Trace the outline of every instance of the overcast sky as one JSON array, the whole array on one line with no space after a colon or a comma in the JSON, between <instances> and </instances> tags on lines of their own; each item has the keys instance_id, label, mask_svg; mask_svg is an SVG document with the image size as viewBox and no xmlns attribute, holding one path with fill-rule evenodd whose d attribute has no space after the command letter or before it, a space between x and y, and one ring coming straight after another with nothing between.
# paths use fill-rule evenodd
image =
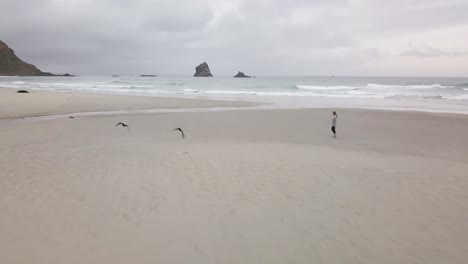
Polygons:
<instances>
[{"instance_id":1,"label":"overcast sky","mask_svg":"<svg viewBox=\"0 0 468 264\"><path fill-rule=\"evenodd\" d=\"M37 66L42 70L58 73L91 74L175 74L192 75L196 65L204 61L208 61L213 75L232 75L241 70L252 75L314 75L401 76L468 76L468 0L264 0L78 0L0 0L0 38L13 48L20 58Z\"/></svg>"}]
</instances>

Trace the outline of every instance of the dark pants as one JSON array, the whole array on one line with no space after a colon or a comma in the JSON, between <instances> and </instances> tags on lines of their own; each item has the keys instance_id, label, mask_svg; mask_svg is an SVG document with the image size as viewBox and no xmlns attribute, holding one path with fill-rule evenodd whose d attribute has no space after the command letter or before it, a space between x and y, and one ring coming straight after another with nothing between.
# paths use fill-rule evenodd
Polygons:
<instances>
[{"instance_id":1,"label":"dark pants","mask_svg":"<svg viewBox=\"0 0 468 264\"><path fill-rule=\"evenodd\" d=\"M335 126L334 127L333 125L331 129L334 134L336 134L336 131Z\"/></svg>"}]
</instances>

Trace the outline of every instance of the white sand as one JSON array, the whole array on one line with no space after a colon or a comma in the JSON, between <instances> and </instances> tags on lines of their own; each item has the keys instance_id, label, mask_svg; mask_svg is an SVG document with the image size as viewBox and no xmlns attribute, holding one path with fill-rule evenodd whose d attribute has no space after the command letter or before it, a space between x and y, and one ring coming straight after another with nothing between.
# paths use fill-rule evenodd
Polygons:
<instances>
[{"instance_id":1,"label":"white sand","mask_svg":"<svg viewBox=\"0 0 468 264\"><path fill-rule=\"evenodd\" d=\"M467 116L348 110L339 111L338 139L332 140L329 129L331 114L329 110L258 110L252 111L83 117L51 120L5 120L0 123L0 259L2 263L320 263L465 263L468 258L468 121ZM113 127L119 120L131 125L131 131ZM184 128L188 137L183 141L178 133L171 131L176 127ZM174 100L179 106L185 102ZM126 98L128 104L135 98Z\"/></svg>"}]
</instances>

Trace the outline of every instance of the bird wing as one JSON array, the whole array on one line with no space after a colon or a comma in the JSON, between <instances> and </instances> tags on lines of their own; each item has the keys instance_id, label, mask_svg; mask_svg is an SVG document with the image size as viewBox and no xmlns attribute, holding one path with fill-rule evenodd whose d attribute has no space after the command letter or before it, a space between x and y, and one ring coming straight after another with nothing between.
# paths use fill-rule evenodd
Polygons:
<instances>
[{"instance_id":1,"label":"bird wing","mask_svg":"<svg viewBox=\"0 0 468 264\"><path fill-rule=\"evenodd\" d=\"M185 138L185 136L183 130L180 128L175 128L174 131L180 131L182 135L183 138Z\"/></svg>"}]
</instances>

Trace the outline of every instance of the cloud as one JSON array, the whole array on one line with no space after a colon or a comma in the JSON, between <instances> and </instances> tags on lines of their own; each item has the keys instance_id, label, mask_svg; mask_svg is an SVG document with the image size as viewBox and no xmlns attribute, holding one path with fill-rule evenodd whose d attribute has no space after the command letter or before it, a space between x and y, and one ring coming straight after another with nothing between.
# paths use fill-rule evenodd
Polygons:
<instances>
[{"instance_id":1,"label":"cloud","mask_svg":"<svg viewBox=\"0 0 468 264\"><path fill-rule=\"evenodd\" d=\"M240 69L254 75L373 75L377 74L398 75L402 73L413 75L432 75L440 72L450 75L461 75L461 66L467 64L468 18L465 14L468 4L467 0L397 0L393 1L375 0L200 0L136 0L132 1L116 0L2 0L0 22L0 38L12 47L20 57L46 71L82 74L138 74L143 73L192 75L195 65L207 60L216 75L231 75ZM430 69L413 66L426 63L427 58L444 60L444 67L435 65ZM408 57L420 60L409 66L406 61ZM416 47L407 48L407 43L415 43Z\"/></svg>"},{"instance_id":2,"label":"cloud","mask_svg":"<svg viewBox=\"0 0 468 264\"><path fill-rule=\"evenodd\" d=\"M444 57L457 57L464 56L468 55L468 53L465 53L453 51L447 51L435 48L428 45L424 45L424 46L417 48L414 47L405 51L401 53L402 56L415 57L427 58Z\"/></svg>"}]
</instances>

